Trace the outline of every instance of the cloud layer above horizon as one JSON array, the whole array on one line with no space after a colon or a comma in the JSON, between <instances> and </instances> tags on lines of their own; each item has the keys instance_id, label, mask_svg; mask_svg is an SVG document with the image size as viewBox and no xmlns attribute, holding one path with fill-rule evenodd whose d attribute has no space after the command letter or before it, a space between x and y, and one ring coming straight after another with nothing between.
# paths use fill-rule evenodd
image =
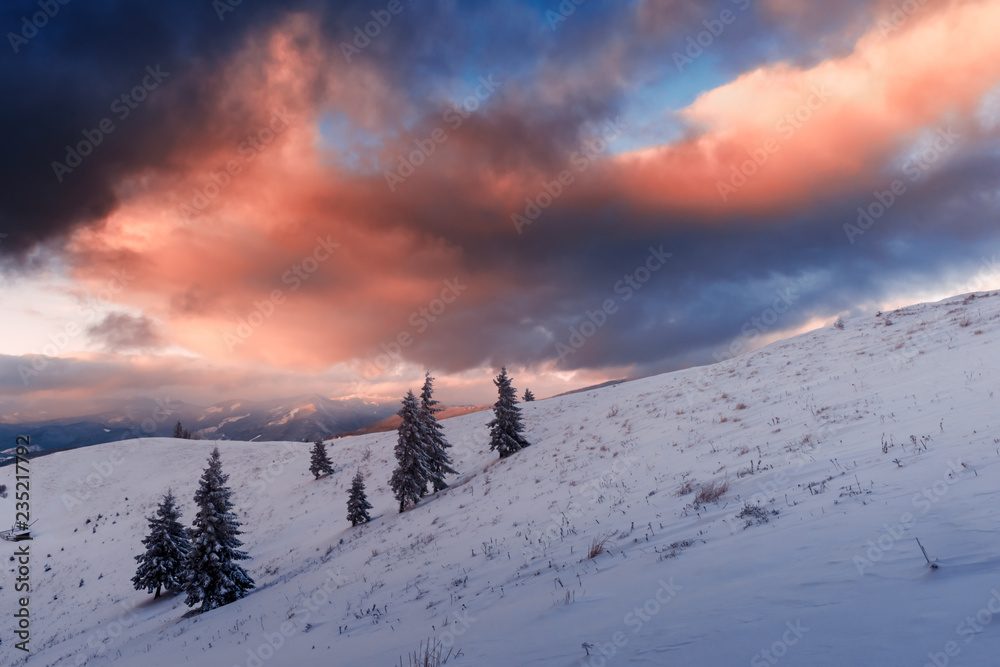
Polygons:
<instances>
[{"instance_id":1,"label":"cloud layer above horizon","mask_svg":"<svg viewBox=\"0 0 1000 667\"><path fill-rule=\"evenodd\" d=\"M979 0L861 0L823 5L797 0L640 0L633 2L282 2L181 1L167 5L118 1L61 4L17 1L0 9L3 108L0 256L8 290L37 289L58 273L81 302L107 295L101 313L81 322L74 351L52 343L37 350L85 373L137 375L170 359L199 379L207 366L232 378L318 376L363 390L395 391L402 366L432 368L456 382L505 363L550 384L654 372L700 363L771 337L910 295L988 288L975 277L995 271L1000 132L1000 2ZM59 386L14 376L4 394L59 393ZM151 390L164 382L159 371L132 383Z\"/></svg>"}]
</instances>

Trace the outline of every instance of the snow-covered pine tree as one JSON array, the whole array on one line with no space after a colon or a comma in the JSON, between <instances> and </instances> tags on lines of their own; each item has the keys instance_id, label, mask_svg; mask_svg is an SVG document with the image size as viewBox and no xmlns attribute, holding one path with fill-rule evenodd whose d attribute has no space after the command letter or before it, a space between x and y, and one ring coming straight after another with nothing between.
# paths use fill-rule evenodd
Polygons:
<instances>
[{"instance_id":1,"label":"snow-covered pine tree","mask_svg":"<svg viewBox=\"0 0 1000 667\"><path fill-rule=\"evenodd\" d=\"M186 572L186 561L190 547L186 529L179 523L180 513L174 496L169 489L157 509L155 516L147 517L150 533L141 541L147 550L134 558L140 564L132 581L136 590L155 591L155 598L159 597L163 588L177 591L183 589Z\"/></svg>"},{"instance_id":2,"label":"snow-covered pine tree","mask_svg":"<svg viewBox=\"0 0 1000 667\"><path fill-rule=\"evenodd\" d=\"M398 440L394 451L397 461L397 466L392 475L390 482L395 498L400 502L400 512L405 511L407 504L417 502L425 491L428 479L424 450L425 436L419 414L419 405L411 389L403 400L402 407L398 413L402 420L398 430Z\"/></svg>"},{"instance_id":3,"label":"snow-covered pine tree","mask_svg":"<svg viewBox=\"0 0 1000 667\"><path fill-rule=\"evenodd\" d=\"M335 472L333 466L328 456L322 439L318 439L313 446L311 454L310 472L318 479L323 474L331 475Z\"/></svg>"},{"instance_id":4,"label":"snow-covered pine tree","mask_svg":"<svg viewBox=\"0 0 1000 667\"><path fill-rule=\"evenodd\" d=\"M534 396L530 389L526 388L522 400L524 402L531 402L535 400Z\"/></svg>"},{"instance_id":5,"label":"snow-covered pine tree","mask_svg":"<svg viewBox=\"0 0 1000 667\"><path fill-rule=\"evenodd\" d=\"M373 508L366 498L364 479L359 470L352 480L347 507L348 511L347 519L352 522L352 526L356 526L359 523L365 523L371 521L368 510Z\"/></svg>"},{"instance_id":6,"label":"snow-covered pine tree","mask_svg":"<svg viewBox=\"0 0 1000 667\"><path fill-rule=\"evenodd\" d=\"M186 588L187 592L186 604L191 607L200 602L202 612L230 603L245 596L255 585L253 580L236 561L249 559L249 555L238 548L244 544L238 539L240 523L232 512L231 491L226 484L229 476L222 472L219 450L217 446L212 452L194 499L199 508L190 533L191 547L188 555Z\"/></svg>"},{"instance_id":7,"label":"snow-covered pine tree","mask_svg":"<svg viewBox=\"0 0 1000 667\"><path fill-rule=\"evenodd\" d=\"M498 399L493 409L496 416L489 424L491 438L490 449L498 452L502 459L531 444L521 434L523 430L521 419L520 410L517 406L516 390L512 385L504 366L494 382L498 389Z\"/></svg>"},{"instance_id":8,"label":"snow-covered pine tree","mask_svg":"<svg viewBox=\"0 0 1000 667\"><path fill-rule=\"evenodd\" d=\"M451 466L451 460L446 450L451 446L444 437L443 428L434 415L442 409L435 407L440 403L432 398L434 378L427 372L421 394L421 399L419 415L425 437L424 445L425 463L433 492L443 490L448 486L444 479L445 474L458 474Z\"/></svg>"},{"instance_id":9,"label":"snow-covered pine tree","mask_svg":"<svg viewBox=\"0 0 1000 667\"><path fill-rule=\"evenodd\" d=\"M182 425L180 421L178 421L174 428L173 433L173 438L184 438L184 430Z\"/></svg>"}]
</instances>

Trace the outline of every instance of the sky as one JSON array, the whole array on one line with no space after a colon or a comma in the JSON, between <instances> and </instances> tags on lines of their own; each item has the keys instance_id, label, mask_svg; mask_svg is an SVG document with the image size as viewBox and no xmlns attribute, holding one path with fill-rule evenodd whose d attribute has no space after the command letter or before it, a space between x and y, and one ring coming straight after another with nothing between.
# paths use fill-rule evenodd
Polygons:
<instances>
[{"instance_id":1,"label":"sky","mask_svg":"<svg viewBox=\"0 0 1000 667\"><path fill-rule=\"evenodd\" d=\"M12 0L0 7L0 91L0 154L0 418L10 420L83 414L101 400L134 395L202 403L314 393L330 396L399 397L432 370L443 402L480 405L496 398L491 378L505 364L519 387L541 397L615 378L638 377L720 360L795 333L887 308L1000 286L997 176L1000 169L1000 2L979 0L856 0L823 4L804 0L460 1L179 0L175 2Z\"/></svg>"}]
</instances>

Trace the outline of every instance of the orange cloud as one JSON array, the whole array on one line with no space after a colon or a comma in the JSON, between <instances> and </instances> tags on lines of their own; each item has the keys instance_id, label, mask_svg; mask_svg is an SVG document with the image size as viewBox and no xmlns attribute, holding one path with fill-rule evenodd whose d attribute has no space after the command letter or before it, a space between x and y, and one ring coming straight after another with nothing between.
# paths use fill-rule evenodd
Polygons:
<instances>
[{"instance_id":1,"label":"orange cloud","mask_svg":"<svg viewBox=\"0 0 1000 667\"><path fill-rule=\"evenodd\" d=\"M319 36L299 17L267 36L262 58L254 44L221 79L229 85L224 104L257 110L255 123L240 131L235 144L228 135L211 147L200 146L196 154L178 156L182 169L144 174L120 186L122 205L99 229L80 229L69 246L76 276L85 282L100 280L111 267L125 267L135 278L118 297L120 303L136 306L162 322L172 342L213 359L259 359L276 365L301 367L337 361L377 344L386 331L403 326L415 305L435 297L443 278L452 278L459 252L450 245L407 228L406 218L391 219L391 211L374 203L386 193L352 181L326 162L316 129L324 101L335 98L338 111L349 115L359 127L390 122L384 109L400 109L375 70L324 57ZM217 122L227 114L223 107L207 122ZM248 336L239 333L263 317Z\"/></svg>"},{"instance_id":2,"label":"orange cloud","mask_svg":"<svg viewBox=\"0 0 1000 667\"><path fill-rule=\"evenodd\" d=\"M436 341L424 339L406 353L423 347L458 370L486 362L476 350L507 350L501 329L532 318L522 308L539 290L517 265L521 249L490 250L517 238L509 220L567 158L547 136L579 127L563 117L516 113L531 98L512 83L501 89L510 96L467 120L407 183L391 193L381 173L354 173L338 164L338 147L324 147L317 129L324 113L333 110L383 139L370 161L391 164L399 152L412 150L413 137L393 130L416 111L380 70L361 61L349 64L299 15L256 40L215 81L228 87L207 126L218 128L218 139L169 156L169 167L138 174L118 187L122 204L100 229L77 230L69 251L75 275L84 282L102 281L110 269L125 267L134 278L118 299L154 318L168 341L211 359L320 370L336 363L370 356L405 332L415 333L414 314L440 296L445 280L459 279L467 285L459 304L442 315L451 334ZM1000 79L1000 45L991 28L1000 24L1000 5L981 1L925 7L887 35L874 26L850 55L803 68L781 63L756 70L701 96L682 113L692 133L674 144L599 159L557 201L567 211L620 203L653 211L689 212L699 220L739 212L776 212L824 196L873 176L919 129L970 115L980 98ZM583 94L581 79L575 76L549 91L554 108ZM732 171L762 152L767 159L742 186L731 182ZM232 108L250 110L250 125L235 129L226 125ZM422 139L442 118L430 112L414 133ZM617 64L601 76L617 77Z\"/></svg>"},{"instance_id":3,"label":"orange cloud","mask_svg":"<svg viewBox=\"0 0 1000 667\"><path fill-rule=\"evenodd\" d=\"M886 15L885 22L872 26L850 55L802 69L782 62L747 73L730 83L703 94L681 113L698 134L674 145L636 151L616 158L614 185L608 188L627 199L654 207L718 213L779 211L815 199L878 173L888 159L922 129L947 122L960 123L971 116L980 100L1000 79L1000 43L994 34L1000 22L1000 4L993 2L969 2L919 7L912 14Z\"/></svg>"}]
</instances>

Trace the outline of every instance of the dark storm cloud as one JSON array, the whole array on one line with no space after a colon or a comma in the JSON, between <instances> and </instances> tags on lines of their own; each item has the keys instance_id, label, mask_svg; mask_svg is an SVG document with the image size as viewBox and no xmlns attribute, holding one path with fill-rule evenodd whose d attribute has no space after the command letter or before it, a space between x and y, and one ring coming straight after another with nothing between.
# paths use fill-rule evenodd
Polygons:
<instances>
[{"instance_id":1,"label":"dark storm cloud","mask_svg":"<svg viewBox=\"0 0 1000 667\"><path fill-rule=\"evenodd\" d=\"M122 179L146 168L167 167L176 146L216 134L220 128L200 126L199 119L209 119L214 105L211 82L214 69L234 50L254 25L266 22L282 11L270 3L246 3L225 22L221 22L208 2L157 3L117 1L56 3L59 12L34 32L24 29L23 17L39 13L39 3L20 0L4 4L0 14L1 29L32 35L25 43L6 44L0 51L0 85L5 101L0 111L0 151L5 157L0 172L0 224L10 233L4 251L22 252L41 241L60 237L78 225L97 223L117 206L115 189ZM67 145L75 148L83 141L85 155L71 172L55 173L52 162L67 163Z\"/></svg>"},{"instance_id":2,"label":"dark storm cloud","mask_svg":"<svg viewBox=\"0 0 1000 667\"><path fill-rule=\"evenodd\" d=\"M164 342L154 322L145 316L136 316L125 313L110 313L101 321L88 327L86 333L90 341L111 352L138 351L148 351L162 347Z\"/></svg>"},{"instance_id":3,"label":"dark storm cloud","mask_svg":"<svg viewBox=\"0 0 1000 667\"><path fill-rule=\"evenodd\" d=\"M862 186L851 180L790 212L784 206L766 214L641 205L607 183L597 164L520 235L510 217L522 205L491 196L497 182L524 174L535 193L569 163L572 154L595 128L621 114L635 88L691 76L693 91L769 61L811 63L842 51L888 7L879 1L823 5L803 1L585 3L553 23L559 2L402 2L402 11L367 42L355 36L384 6L367 2L243 2L221 17L207 0L168 3L72 1L25 43L0 56L0 89L7 91L0 142L0 232L8 233L0 251L19 253L85 225L100 225L119 203L115 192L130 178L150 172L182 174L220 146L233 146L265 110L243 106L226 97L226 66L255 38L293 12L305 11L325 35L326 61L351 59L375 65L388 86L403 92L411 113L385 132L384 156L390 162L441 124L443 95L494 73L502 82L500 93L456 130L429 166L390 194L382 174L346 174L347 185L306 212L309 220L352 220L382 248L382 236L399 229L455 247L459 272L470 279L469 292L405 352L406 359L449 371L499 363L542 364L555 359L565 369L634 365L645 369L702 360L725 348L783 295L788 307L765 333L783 330L887 296L915 274L927 283L994 244L996 158L982 144L978 152L965 147L912 185L885 216L852 243L844 228L894 176ZM233 262L214 264L227 248L214 248L170 275L150 278L149 292L172 290L170 314L181 316L233 311L229 328L302 252L265 243L245 246L247 271L233 279ZM337 330L344 315L371 308L370 330L354 332L355 340L298 345L330 364L358 354L358 346L391 338L418 302L385 316L386 304L326 303L352 295L320 271L295 296L318 304L304 321L294 321L290 303L246 349L280 326ZM159 342L149 321L115 314L89 332L109 349L148 349ZM96 362L46 376L76 386L92 375L112 384L116 365ZM698 68L679 72L673 57L706 30L714 33L692 57ZM3 6L0 24L14 30L38 5L22 1ZM77 166L69 166L66 147L89 139L101 137ZM589 320L596 330L577 350L571 339ZM437 266L407 265L416 278L434 277ZM661 248L672 256L651 272L648 258ZM644 266L651 274L641 288L624 287ZM319 106L326 102L322 80L308 82ZM181 282L203 267L205 284ZM301 234L307 249L325 228ZM379 277L357 271L354 280L375 283ZM53 171L53 161L66 163L73 171ZM723 10L736 18L719 28ZM372 289L373 301L394 295ZM100 129L104 117L115 127L111 133ZM675 186L650 179L653 188ZM610 299L615 311L599 313Z\"/></svg>"},{"instance_id":4,"label":"dark storm cloud","mask_svg":"<svg viewBox=\"0 0 1000 667\"><path fill-rule=\"evenodd\" d=\"M147 169L181 170L193 151L233 142L260 110L227 106L224 117L217 114L225 81L220 80L223 66L252 36L296 10L316 14L331 34L348 34L352 25L365 22L370 2L242 2L220 17L212 2L189 0L169 3L120 1L55 3L58 12L37 28L21 19L40 13L38 2L16 0L0 8L0 28L11 33L0 53L0 88L5 96L0 112L0 154L5 156L0 172L0 225L8 235L0 251L21 253L40 242L62 236L79 225L98 223L117 207L116 187L126 178ZM396 67L402 77L440 64L431 57L432 50L417 26L401 21L394 32L401 44L424 52L411 62L400 58ZM380 40L367 56L394 59L391 37ZM77 147L88 155L70 155ZM71 170L52 166L55 161Z\"/></svg>"},{"instance_id":5,"label":"dark storm cloud","mask_svg":"<svg viewBox=\"0 0 1000 667\"><path fill-rule=\"evenodd\" d=\"M383 12L381 3L307 0L238 3L225 12L226 1L184 0L168 3L111 0L46 4L51 18L32 0L13 0L0 8L0 29L8 35L0 52L0 88L5 96L0 112L0 154L5 155L0 172L0 229L8 235L0 252L22 254L37 243L58 238L80 225L98 224L119 205L116 189L125 179L148 170L181 171L199 150L237 141L240 128L251 125L260 110L228 106L221 115L222 68L250 38L293 12L308 12L327 34L330 57L342 57L343 44L352 44L356 29L373 20L372 11ZM623 74L660 63L708 18L735 3L648 2L638 15L625 4L588 3L554 24L546 12L559 11L559 2L504 3L496 2L421 3L402 0L402 11L354 59L375 62L419 107L430 108L436 82L466 74L501 70L510 81L530 76L541 63L557 71L589 59L597 65L608 47L624 43ZM573 141L579 124L610 116L618 104L622 86L595 76L589 89L567 98L557 108L520 109L521 134L541 150ZM764 14L751 10L712 46L717 57L744 51L729 69L746 68L764 56L748 57L747 49L764 39L759 27ZM796 53L800 47L793 38L779 44L769 37L766 52ZM653 28L644 32L639 20Z\"/></svg>"},{"instance_id":6,"label":"dark storm cloud","mask_svg":"<svg viewBox=\"0 0 1000 667\"><path fill-rule=\"evenodd\" d=\"M551 210L523 236L496 236L469 257L469 265L510 277L508 298L475 305L460 304L455 313L447 313L442 335L418 339L408 355L414 360L439 369L460 370L483 362L541 364L555 359L566 369L625 366L661 370L710 361L749 349L762 337L798 328L815 318L829 318L841 312L860 314L903 292L950 287L962 292L985 288L974 282L949 285L945 280L956 270L973 276L982 266L997 268L995 256L1000 247L1000 233L995 226L995 186L1000 169L995 138L928 170L896 169L880 180L787 215L741 216L707 225L689 216L662 215L648 221L634 214L625 225L610 205L606 211L563 213ZM849 231L857 225L860 207L867 210L895 181L903 182L906 191L859 236ZM635 291L627 286L655 247L673 255ZM761 316L778 302L780 313L776 321L761 323ZM614 301L613 313L600 314L607 299ZM594 333L586 335L591 322L601 323ZM584 342L577 350L572 340Z\"/></svg>"}]
</instances>

